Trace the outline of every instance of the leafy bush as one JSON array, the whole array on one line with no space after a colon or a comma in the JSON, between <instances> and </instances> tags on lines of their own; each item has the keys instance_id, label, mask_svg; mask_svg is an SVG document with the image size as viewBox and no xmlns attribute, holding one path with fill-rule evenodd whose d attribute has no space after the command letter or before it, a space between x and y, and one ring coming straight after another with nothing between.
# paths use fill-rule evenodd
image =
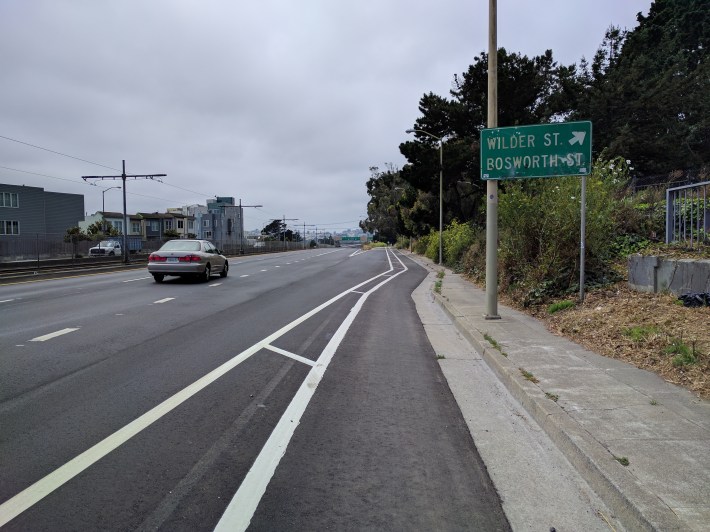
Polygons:
<instances>
[{"instance_id":1,"label":"leafy bush","mask_svg":"<svg viewBox=\"0 0 710 532\"><path fill-rule=\"evenodd\" d=\"M473 226L467 223L460 223L456 220L453 220L443 233L443 253L444 263L452 267L457 267L460 263L467 249L472 245L475 236Z\"/></svg>"},{"instance_id":2,"label":"leafy bush","mask_svg":"<svg viewBox=\"0 0 710 532\"><path fill-rule=\"evenodd\" d=\"M425 256L433 261L438 262L439 252L439 231L432 231L429 236L428 243L425 252Z\"/></svg>"},{"instance_id":3,"label":"leafy bush","mask_svg":"<svg viewBox=\"0 0 710 532\"><path fill-rule=\"evenodd\" d=\"M420 238L414 242L413 249L414 252L421 255L425 255L427 249L429 245L429 241L431 238L431 234L420 237Z\"/></svg>"},{"instance_id":4,"label":"leafy bush","mask_svg":"<svg viewBox=\"0 0 710 532\"><path fill-rule=\"evenodd\" d=\"M581 179L577 177L557 178L507 182L499 196L499 268L501 289L514 293L525 304L539 303L553 296L573 292L578 288L581 208ZM602 162L596 165L593 174L587 177L586 231L585 269L588 278L595 282L604 282L610 278L612 273L609 260L613 253L609 236L617 233L615 210L626 180L626 172L620 164Z\"/></svg>"}]
</instances>

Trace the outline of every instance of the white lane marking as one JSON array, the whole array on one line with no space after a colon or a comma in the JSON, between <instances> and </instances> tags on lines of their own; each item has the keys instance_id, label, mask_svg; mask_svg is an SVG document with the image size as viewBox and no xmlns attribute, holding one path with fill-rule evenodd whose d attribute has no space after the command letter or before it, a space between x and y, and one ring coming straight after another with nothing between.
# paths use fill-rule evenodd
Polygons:
<instances>
[{"instance_id":1,"label":"white lane marking","mask_svg":"<svg viewBox=\"0 0 710 532\"><path fill-rule=\"evenodd\" d=\"M259 271L263 272L267 272L269 270L263 269Z\"/></svg>"},{"instance_id":2,"label":"white lane marking","mask_svg":"<svg viewBox=\"0 0 710 532\"><path fill-rule=\"evenodd\" d=\"M249 276L248 274L247 274L243 275L241 275L240 278L250 277Z\"/></svg>"},{"instance_id":3,"label":"white lane marking","mask_svg":"<svg viewBox=\"0 0 710 532\"><path fill-rule=\"evenodd\" d=\"M16 299L9 299L5 300L1 300L0 303L4 303L13 301Z\"/></svg>"},{"instance_id":4,"label":"white lane marking","mask_svg":"<svg viewBox=\"0 0 710 532\"><path fill-rule=\"evenodd\" d=\"M383 272L344 291L323 303L237 355L212 371L142 415L19 493L0 505L0 528L4 525L133 437L228 372L283 335L353 291L383 276Z\"/></svg>"},{"instance_id":5,"label":"white lane marking","mask_svg":"<svg viewBox=\"0 0 710 532\"><path fill-rule=\"evenodd\" d=\"M216 287L221 285L223 283L219 282L218 283L214 283L207 286L209 287Z\"/></svg>"},{"instance_id":6,"label":"white lane marking","mask_svg":"<svg viewBox=\"0 0 710 532\"><path fill-rule=\"evenodd\" d=\"M306 358L296 354L292 353L271 345L267 345L265 348L274 352L295 360L311 366L315 365L315 361Z\"/></svg>"},{"instance_id":7,"label":"white lane marking","mask_svg":"<svg viewBox=\"0 0 710 532\"><path fill-rule=\"evenodd\" d=\"M148 279L150 279L150 276L146 276L146 277L137 278L128 280L121 281L124 283L126 283L138 281Z\"/></svg>"},{"instance_id":8,"label":"white lane marking","mask_svg":"<svg viewBox=\"0 0 710 532\"><path fill-rule=\"evenodd\" d=\"M34 338L29 341L36 342L43 342L65 334L79 330L78 326L77 328L67 328L45 335Z\"/></svg>"},{"instance_id":9,"label":"white lane marking","mask_svg":"<svg viewBox=\"0 0 710 532\"><path fill-rule=\"evenodd\" d=\"M275 268L280 268L280 266L278 265L276 265Z\"/></svg>"},{"instance_id":10,"label":"white lane marking","mask_svg":"<svg viewBox=\"0 0 710 532\"><path fill-rule=\"evenodd\" d=\"M243 531L247 529L255 511L294 433L307 406L342 340L366 301L369 295L396 277L394 276L382 281L362 295L326 346L277 424L215 528L213 532L226 532ZM408 271L405 266L397 275Z\"/></svg>"},{"instance_id":11,"label":"white lane marking","mask_svg":"<svg viewBox=\"0 0 710 532\"><path fill-rule=\"evenodd\" d=\"M170 298L166 298L159 300L155 301L154 304L160 304L165 303L169 301L173 300L176 298L168 297Z\"/></svg>"}]
</instances>

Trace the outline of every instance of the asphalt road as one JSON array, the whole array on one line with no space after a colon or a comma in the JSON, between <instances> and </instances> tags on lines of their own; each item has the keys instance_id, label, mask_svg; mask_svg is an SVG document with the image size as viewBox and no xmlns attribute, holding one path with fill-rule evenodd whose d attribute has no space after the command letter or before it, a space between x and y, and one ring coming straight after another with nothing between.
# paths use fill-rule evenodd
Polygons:
<instances>
[{"instance_id":1,"label":"asphalt road","mask_svg":"<svg viewBox=\"0 0 710 532\"><path fill-rule=\"evenodd\" d=\"M142 270L2 286L0 292L0 519L2 530L230 530L249 528L253 530L373 529L508 530L499 501L434 356L409 295L425 276L423 268L384 249L354 254L355 249L313 250L232 260L229 278L200 283L171 279L158 285Z\"/></svg>"}]
</instances>

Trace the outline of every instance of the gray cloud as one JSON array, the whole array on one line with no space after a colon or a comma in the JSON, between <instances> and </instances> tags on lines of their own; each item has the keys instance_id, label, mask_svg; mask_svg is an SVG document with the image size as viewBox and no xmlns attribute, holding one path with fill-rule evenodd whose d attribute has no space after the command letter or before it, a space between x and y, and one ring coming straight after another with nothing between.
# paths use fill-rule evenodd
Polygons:
<instances>
[{"instance_id":1,"label":"gray cloud","mask_svg":"<svg viewBox=\"0 0 710 532\"><path fill-rule=\"evenodd\" d=\"M5 0L0 2L1 134L118 169L125 158L129 173L167 173L166 184L138 181L129 183L129 211L154 211L189 203L202 203L211 195L235 196L248 204L264 204L262 210L246 212L248 228L260 227L271 217L299 218L301 223L349 222L351 228L366 212L368 167L404 163L397 149L418 114L418 99L427 91L447 96L454 74L464 71L476 55L487 49L487 1L443 0L437 3L407 0L362 0L354 3L329 0L262 0L258 2L175 0L46 0ZM558 61L568 64L593 55L610 23L633 29L637 11L648 12L650 0L551 0L543 2L499 1L499 45L532 56L551 48ZM0 182L40 186L53 191L84 193L89 213L101 209L101 188L81 183L80 175L111 174L110 170L0 139L0 165L54 176L59 180L0 169ZM107 209L121 209L120 193L106 192Z\"/></svg>"}]
</instances>

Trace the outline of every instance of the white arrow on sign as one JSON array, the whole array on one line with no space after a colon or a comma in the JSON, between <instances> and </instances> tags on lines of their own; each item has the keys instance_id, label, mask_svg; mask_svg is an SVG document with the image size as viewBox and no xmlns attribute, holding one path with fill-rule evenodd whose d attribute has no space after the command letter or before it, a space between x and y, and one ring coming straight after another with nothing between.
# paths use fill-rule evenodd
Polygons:
<instances>
[{"instance_id":1,"label":"white arrow on sign","mask_svg":"<svg viewBox=\"0 0 710 532\"><path fill-rule=\"evenodd\" d=\"M583 145L585 137L586 137L586 132L582 131L574 131L572 132L573 138L569 140L570 145L575 145L573 144L578 143L580 146Z\"/></svg>"}]
</instances>

